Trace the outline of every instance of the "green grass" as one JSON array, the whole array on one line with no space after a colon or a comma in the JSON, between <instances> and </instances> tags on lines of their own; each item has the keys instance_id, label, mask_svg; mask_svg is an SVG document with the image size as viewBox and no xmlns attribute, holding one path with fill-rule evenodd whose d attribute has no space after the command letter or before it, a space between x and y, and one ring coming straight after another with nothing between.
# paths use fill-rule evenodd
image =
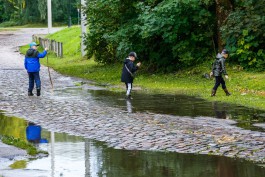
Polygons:
<instances>
[{"instance_id":1,"label":"green grass","mask_svg":"<svg viewBox=\"0 0 265 177\"><path fill-rule=\"evenodd\" d=\"M22 149L26 150L28 154L34 156L40 153L48 154L46 153L48 152L43 151L39 151L35 146L30 143L24 141L18 138L16 138L8 136L2 136L1 141L6 144L14 146L19 148Z\"/></svg>"},{"instance_id":2,"label":"green grass","mask_svg":"<svg viewBox=\"0 0 265 177\"><path fill-rule=\"evenodd\" d=\"M8 31L6 32L12 31L16 31L18 29L12 28L0 28L0 32L3 32Z\"/></svg>"},{"instance_id":3,"label":"green grass","mask_svg":"<svg viewBox=\"0 0 265 177\"><path fill-rule=\"evenodd\" d=\"M81 57L81 43L80 38L81 34L81 30L79 27L75 26L74 26L70 28L64 28L62 32L63 32L64 35L60 35L62 34L58 32L51 35L46 36L47 38L57 40L55 41L62 42L63 44L64 51L63 52L66 57L70 57L79 58Z\"/></svg>"},{"instance_id":4,"label":"green grass","mask_svg":"<svg viewBox=\"0 0 265 177\"><path fill-rule=\"evenodd\" d=\"M19 22L11 21L7 21L2 23L1 22L0 27L17 28L47 28L47 23L32 23L20 25L21 23ZM53 27L58 27L67 26L66 24L60 23L53 23L53 25L52 23Z\"/></svg>"},{"instance_id":5,"label":"green grass","mask_svg":"<svg viewBox=\"0 0 265 177\"><path fill-rule=\"evenodd\" d=\"M233 95L229 97L225 96L225 95L221 88L218 89L216 97L210 97L210 93L214 83L213 79L208 80L202 77L203 73L210 73L210 65L211 61L206 62L198 66L180 71L174 74L152 74L145 72L143 72L144 68L138 73L134 83L145 91L158 93L175 94L184 94L203 98L210 101L219 101L238 104L265 110L265 72L259 73L244 71L235 66L227 66L227 70L230 78L226 81L228 89ZM80 27L73 27L71 28L67 28L54 34L47 36L47 37L64 43L64 58L56 58L54 54L49 54L49 65L57 71L63 74L87 79L96 81L102 84L111 84L115 89L113 90L119 90L123 89L123 85L120 81L120 76L123 63L110 65L104 65L96 63L93 59L88 60L81 57L80 52ZM22 47L21 50L24 54L28 47ZM46 65L46 59L42 59L42 64ZM229 59L227 63L229 65Z\"/></svg>"}]
</instances>

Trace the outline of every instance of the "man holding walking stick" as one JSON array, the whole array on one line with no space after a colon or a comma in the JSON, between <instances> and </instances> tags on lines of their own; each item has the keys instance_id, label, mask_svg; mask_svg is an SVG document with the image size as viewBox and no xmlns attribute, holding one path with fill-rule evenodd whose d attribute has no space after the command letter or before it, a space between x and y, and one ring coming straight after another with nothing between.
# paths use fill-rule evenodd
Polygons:
<instances>
[{"instance_id":1,"label":"man holding walking stick","mask_svg":"<svg viewBox=\"0 0 265 177\"><path fill-rule=\"evenodd\" d=\"M24 65L28 73L29 79L28 96L33 96L34 82L35 81L37 93L37 97L41 95L41 82L39 73L40 69L40 64L39 60L40 58L44 58L47 54L47 49L46 47L43 53L39 53L37 49L39 45L38 45L34 42L33 42L28 45L30 45L30 49L28 49L25 56Z\"/></svg>"}]
</instances>

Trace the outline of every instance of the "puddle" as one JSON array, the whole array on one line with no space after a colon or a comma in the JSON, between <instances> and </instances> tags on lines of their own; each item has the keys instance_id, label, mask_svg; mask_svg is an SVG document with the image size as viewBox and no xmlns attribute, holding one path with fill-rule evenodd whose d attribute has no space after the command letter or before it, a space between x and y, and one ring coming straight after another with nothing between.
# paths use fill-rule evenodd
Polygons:
<instances>
[{"instance_id":1,"label":"puddle","mask_svg":"<svg viewBox=\"0 0 265 177\"><path fill-rule=\"evenodd\" d=\"M179 116L183 116L196 117L202 116L213 117L223 119L230 119L235 120L238 122L237 126L245 129L259 131L265 131L265 129L260 126L254 126L265 122L265 111L263 111L238 105L216 102L210 102L202 99L189 96L181 95L148 94L141 91L133 91L133 99L128 101L124 99L124 92L115 92L107 90L101 90L97 89L95 90L83 87L83 89L79 87L80 88L69 88L62 90L57 90L55 94L60 96L70 94L75 96L79 95L83 98L89 100L93 99L98 101L103 106L108 106L120 108L127 112L147 112L152 113L167 114Z\"/></svg>"},{"instance_id":2,"label":"puddle","mask_svg":"<svg viewBox=\"0 0 265 177\"><path fill-rule=\"evenodd\" d=\"M175 176L184 177L198 177L202 176L213 177L265 177L265 168L256 164L241 160L229 158L203 155L181 154L175 153L144 151L137 151L119 150L107 147L104 143L62 133L54 133L42 129L40 136L43 139L47 139L49 143L37 143L36 145L41 149L49 152L49 156L33 160L23 159L16 161L6 159L0 161L0 176L9 177L55 177L59 176L68 177L143 177L171 177ZM26 133L28 122L14 117L7 117L0 114L0 135L7 135L12 136L26 140L28 137ZM12 165L18 168L12 169Z\"/></svg>"}]
</instances>

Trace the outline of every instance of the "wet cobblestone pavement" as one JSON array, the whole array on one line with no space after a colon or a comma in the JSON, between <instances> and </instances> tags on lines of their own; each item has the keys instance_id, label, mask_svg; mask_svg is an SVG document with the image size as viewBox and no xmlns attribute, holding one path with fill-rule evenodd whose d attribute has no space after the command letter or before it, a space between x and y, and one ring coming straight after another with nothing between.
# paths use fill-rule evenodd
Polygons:
<instances>
[{"instance_id":1,"label":"wet cobblestone pavement","mask_svg":"<svg viewBox=\"0 0 265 177\"><path fill-rule=\"evenodd\" d=\"M0 34L0 108L7 115L12 115L26 119L40 125L44 128L58 132L65 132L71 134L106 142L108 145L117 149L140 150L169 151L183 153L192 153L218 155L230 157L236 157L257 162L265 163L265 133L256 131L245 130L241 128L236 127L236 122L232 120L218 119L207 117L200 117L192 118L150 113L128 113L127 111L109 106L97 101L91 96L84 97L82 94L77 94L63 91L64 89L79 88L74 84L81 80L64 76L52 71L52 76L55 88L51 91L48 75L47 68L43 66L41 70L42 88L42 97L27 97L27 74L23 67L23 57L17 51L17 46L30 43L32 33L43 33L40 29L29 30L25 28L23 31L11 32L15 35ZM80 90L84 89L84 94L88 94L85 89L103 89L92 85L80 86Z\"/></svg>"},{"instance_id":2,"label":"wet cobblestone pavement","mask_svg":"<svg viewBox=\"0 0 265 177\"><path fill-rule=\"evenodd\" d=\"M27 154L26 150L22 150L18 148L8 145L4 144L5 143L0 142L0 161L1 163L1 158L3 158L12 159L19 156L26 156Z\"/></svg>"}]
</instances>

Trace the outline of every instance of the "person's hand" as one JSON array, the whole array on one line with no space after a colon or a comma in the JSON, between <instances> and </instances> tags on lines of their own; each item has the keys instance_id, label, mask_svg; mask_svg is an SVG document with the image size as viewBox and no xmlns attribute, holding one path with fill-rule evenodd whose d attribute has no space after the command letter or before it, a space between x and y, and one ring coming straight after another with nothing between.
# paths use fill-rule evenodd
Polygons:
<instances>
[{"instance_id":1,"label":"person's hand","mask_svg":"<svg viewBox=\"0 0 265 177\"><path fill-rule=\"evenodd\" d=\"M210 72L210 77L214 76L213 75L213 72Z\"/></svg>"},{"instance_id":2,"label":"person's hand","mask_svg":"<svg viewBox=\"0 0 265 177\"><path fill-rule=\"evenodd\" d=\"M228 75L225 75L225 78L228 79L229 78Z\"/></svg>"},{"instance_id":3,"label":"person's hand","mask_svg":"<svg viewBox=\"0 0 265 177\"><path fill-rule=\"evenodd\" d=\"M141 62L138 62L137 65L139 68L141 66Z\"/></svg>"},{"instance_id":4,"label":"person's hand","mask_svg":"<svg viewBox=\"0 0 265 177\"><path fill-rule=\"evenodd\" d=\"M48 50L47 46L44 50L48 51Z\"/></svg>"}]
</instances>

